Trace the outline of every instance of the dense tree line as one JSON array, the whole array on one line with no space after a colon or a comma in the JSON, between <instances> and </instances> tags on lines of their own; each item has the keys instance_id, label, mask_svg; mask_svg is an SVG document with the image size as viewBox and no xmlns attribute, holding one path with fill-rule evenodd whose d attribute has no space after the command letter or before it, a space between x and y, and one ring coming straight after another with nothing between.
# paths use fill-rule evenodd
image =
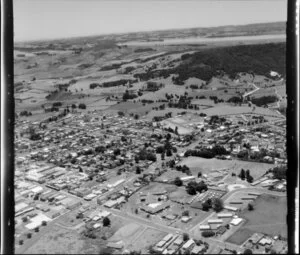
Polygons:
<instances>
[{"instance_id":1,"label":"dense tree line","mask_svg":"<svg viewBox=\"0 0 300 255\"><path fill-rule=\"evenodd\" d=\"M265 96L257 98L253 98L252 97L251 102L257 106L265 106L265 105L273 103L278 101L278 98L275 96L271 96L272 95L268 96Z\"/></svg>"},{"instance_id":2,"label":"dense tree line","mask_svg":"<svg viewBox=\"0 0 300 255\"><path fill-rule=\"evenodd\" d=\"M224 147L219 145L215 145L213 148L209 149L193 150L191 149L186 151L184 155L186 157L193 156L207 158L213 158L218 155L228 155L230 152L227 151Z\"/></svg>"},{"instance_id":3,"label":"dense tree line","mask_svg":"<svg viewBox=\"0 0 300 255\"><path fill-rule=\"evenodd\" d=\"M27 110L20 112L20 116L26 116L27 117L28 116L32 116L32 113L29 111L25 111Z\"/></svg>"},{"instance_id":4,"label":"dense tree line","mask_svg":"<svg viewBox=\"0 0 300 255\"><path fill-rule=\"evenodd\" d=\"M107 82L103 82L105 83L100 84L100 87L106 87L104 88L110 87L119 86L123 85L124 87L127 83L131 84L137 81L138 80L122 79L120 80L113 81Z\"/></svg>"},{"instance_id":5,"label":"dense tree line","mask_svg":"<svg viewBox=\"0 0 300 255\"><path fill-rule=\"evenodd\" d=\"M156 50L152 48L139 48L133 51L136 53L145 52L154 51Z\"/></svg>"},{"instance_id":6,"label":"dense tree line","mask_svg":"<svg viewBox=\"0 0 300 255\"><path fill-rule=\"evenodd\" d=\"M272 169L272 171L273 175L275 179L286 179L286 177L287 167L285 166L279 166Z\"/></svg>"},{"instance_id":7,"label":"dense tree line","mask_svg":"<svg viewBox=\"0 0 300 255\"><path fill-rule=\"evenodd\" d=\"M179 85L183 85L185 80L191 77L198 78L205 81L209 81L214 76L218 75L220 70L228 74L233 80L239 72L254 73L261 75L268 75L271 69L285 76L285 43L272 43L270 44L244 45L227 47L222 48L202 50L193 54L186 54L182 55L183 63L174 68L161 70L155 70L135 75L142 80L148 80L152 78L161 77L167 78L171 74L177 74L177 77L173 77L173 82Z\"/></svg>"}]
</instances>

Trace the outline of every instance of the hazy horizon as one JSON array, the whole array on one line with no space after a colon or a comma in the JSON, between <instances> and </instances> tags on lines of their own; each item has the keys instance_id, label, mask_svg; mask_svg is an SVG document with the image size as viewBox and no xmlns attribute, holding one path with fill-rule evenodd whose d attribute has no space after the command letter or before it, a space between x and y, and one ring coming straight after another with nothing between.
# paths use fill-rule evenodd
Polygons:
<instances>
[{"instance_id":1,"label":"hazy horizon","mask_svg":"<svg viewBox=\"0 0 300 255\"><path fill-rule=\"evenodd\" d=\"M146 0L137 1L133 0L122 0L101 1L87 0L83 1L69 0L14 0L14 38L15 42L19 42L63 39L75 37L94 36L99 36L103 35L168 30L243 25L263 23L286 22L287 18L287 4L286 0L260 1L229 1L225 0L215 1L186 1L182 2L171 0L154 0L150 1ZM271 7L273 12L268 12ZM219 18L217 19L212 16L213 15Z\"/></svg>"}]
</instances>

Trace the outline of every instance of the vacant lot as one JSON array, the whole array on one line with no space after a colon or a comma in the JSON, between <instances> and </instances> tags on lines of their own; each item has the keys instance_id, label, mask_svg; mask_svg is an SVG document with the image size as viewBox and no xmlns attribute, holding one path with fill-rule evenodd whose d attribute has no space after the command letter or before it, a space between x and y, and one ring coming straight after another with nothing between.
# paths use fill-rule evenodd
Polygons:
<instances>
[{"instance_id":1,"label":"vacant lot","mask_svg":"<svg viewBox=\"0 0 300 255\"><path fill-rule=\"evenodd\" d=\"M147 228L146 230L142 232L142 233L128 248L128 249L137 251L141 251L143 255L144 254L148 252L148 247L152 245L154 245L158 242L165 236L168 234L168 233L157 230L151 228Z\"/></svg>"},{"instance_id":2,"label":"vacant lot","mask_svg":"<svg viewBox=\"0 0 300 255\"><path fill-rule=\"evenodd\" d=\"M76 231L64 229L57 226L54 226L32 246L24 253L29 254L44 254L51 253L53 254L58 253L62 253L62 254L66 253L73 254L80 253L81 249L82 249L84 244L84 240L79 240L80 236Z\"/></svg>"},{"instance_id":3,"label":"vacant lot","mask_svg":"<svg viewBox=\"0 0 300 255\"><path fill-rule=\"evenodd\" d=\"M117 242L121 241L124 242L125 247L129 245L137 239L143 231L144 227L135 223L129 223L117 230L114 234L108 241L111 242Z\"/></svg>"},{"instance_id":4,"label":"vacant lot","mask_svg":"<svg viewBox=\"0 0 300 255\"><path fill-rule=\"evenodd\" d=\"M279 234L286 238L287 236L286 214L287 212L287 200L285 196L281 197L270 195L266 195L264 194L257 198L254 204L254 211L249 211L246 209L242 212L240 216L246 220L246 223L233 235L226 241L230 242L235 243L240 245L248 239L254 232L259 232L273 236Z\"/></svg>"}]
</instances>

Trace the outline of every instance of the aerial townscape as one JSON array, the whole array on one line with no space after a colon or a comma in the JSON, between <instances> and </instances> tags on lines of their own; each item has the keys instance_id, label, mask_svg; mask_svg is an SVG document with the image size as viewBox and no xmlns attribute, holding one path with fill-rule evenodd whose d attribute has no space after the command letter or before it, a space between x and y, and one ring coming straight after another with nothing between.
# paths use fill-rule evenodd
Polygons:
<instances>
[{"instance_id":1,"label":"aerial townscape","mask_svg":"<svg viewBox=\"0 0 300 255\"><path fill-rule=\"evenodd\" d=\"M15 254L75 253L81 254L287 254L287 222L286 174L287 168L286 139L286 108L287 104L285 62L285 22L222 27L184 29L116 34L29 42L14 42L15 150Z\"/></svg>"}]
</instances>

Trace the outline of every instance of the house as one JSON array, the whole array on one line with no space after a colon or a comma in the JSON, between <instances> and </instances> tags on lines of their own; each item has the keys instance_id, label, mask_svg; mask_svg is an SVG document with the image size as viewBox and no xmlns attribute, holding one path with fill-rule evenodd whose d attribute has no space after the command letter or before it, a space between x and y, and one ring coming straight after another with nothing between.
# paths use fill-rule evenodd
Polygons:
<instances>
[{"instance_id":1,"label":"house","mask_svg":"<svg viewBox=\"0 0 300 255\"><path fill-rule=\"evenodd\" d=\"M263 237L264 235L260 233L255 233L247 240L253 244L257 244Z\"/></svg>"},{"instance_id":2,"label":"house","mask_svg":"<svg viewBox=\"0 0 300 255\"><path fill-rule=\"evenodd\" d=\"M268 237L262 237L264 238L260 239L259 244L263 246L267 245L271 245L272 243L272 239Z\"/></svg>"}]
</instances>

